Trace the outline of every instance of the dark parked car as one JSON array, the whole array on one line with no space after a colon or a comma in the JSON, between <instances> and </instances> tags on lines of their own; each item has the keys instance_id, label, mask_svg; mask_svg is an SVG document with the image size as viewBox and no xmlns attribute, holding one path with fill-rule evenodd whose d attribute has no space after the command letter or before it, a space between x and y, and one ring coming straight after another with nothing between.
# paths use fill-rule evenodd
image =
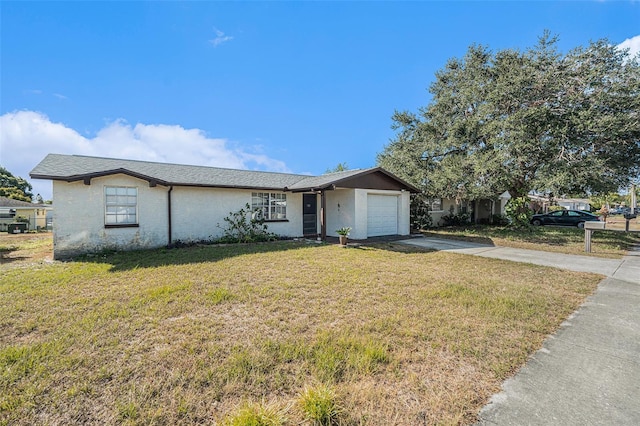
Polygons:
<instances>
[{"instance_id":1,"label":"dark parked car","mask_svg":"<svg viewBox=\"0 0 640 426\"><path fill-rule=\"evenodd\" d=\"M548 213L533 215L531 222L534 226L549 225L572 226L576 226L579 228L583 228L586 221L599 221L598 216L588 212L573 210L559 210Z\"/></svg>"}]
</instances>

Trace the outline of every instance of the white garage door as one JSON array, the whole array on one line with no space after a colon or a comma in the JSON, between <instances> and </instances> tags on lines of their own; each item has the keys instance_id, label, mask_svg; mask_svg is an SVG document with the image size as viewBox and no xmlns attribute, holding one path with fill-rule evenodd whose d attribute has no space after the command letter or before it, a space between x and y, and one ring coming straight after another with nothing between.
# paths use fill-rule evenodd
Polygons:
<instances>
[{"instance_id":1,"label":"white garage door","mask_svg":"<svg viewBox=\"0 0 640 426\"><path fill-rule=\"evenodd\" d=\"M398 233L398 197L394 196L369 194L367 199L368 209L368 230L367 234L369 237L387 235L394 235Z\"/></svg>"}]
</instances>

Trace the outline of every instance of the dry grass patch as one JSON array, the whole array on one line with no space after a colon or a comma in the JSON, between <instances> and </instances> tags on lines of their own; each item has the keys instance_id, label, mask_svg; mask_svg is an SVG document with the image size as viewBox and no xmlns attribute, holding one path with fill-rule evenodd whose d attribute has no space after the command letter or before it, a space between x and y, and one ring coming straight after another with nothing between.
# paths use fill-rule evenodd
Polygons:
<instances>
[{"instance_id":1,"label":"dry grass patch","mask_svg":"<svg viewBox=\"0 0 640 426\"><path fill-rule=\"evenodd\" d=\"M579 255L586 255L609 258L621 258L636 244L640 243L640 233L633 233L602 231L594 231L592 237L592 253L584 253L584 239L585 231L577 228L569 227L533 227L527 230L518 230L507 227L476 225L478 226L471 226L463 227L452 227L431 229L423 233L427 236L457 239L486 244L508 247L555 252ZM607 222L607 227L611 226Z\"/></svg>"},{"instance_id":2,"label":"dry grass patch","mask_svg":"<svg viewBox=\"0 0 640 426\"><path fill-rule=\"evenodd\" d=\"M52 262L52 252L53 246L51 233L8 234L4 232L0 234L0 264L2 267L31 265Z\"/></svg>"},{"instance_id":3,"label":"dry grass patch","mask_svg":"<svg viewBox=\"0 0 640 426\"><path fill-rule=\"evenodd\" d=\"M214 246L100 255L72 262L22 268L2 267L0 296L0 424L120 423L125 424L235 424L246 415L282 424L311 424L318 419L332 418L327 424L467 424L475 421L478 410L500 386L596 287L599 276L440 252L426 252L393 243L351 250L329 245L284 243L218 247ZM301 399L315 398L319 409L329 413L332 400L339 416L313 414L314 404L305 407ZM329 389L329 393L308 396L309 389Z\"/></svg>"}]
</instances>

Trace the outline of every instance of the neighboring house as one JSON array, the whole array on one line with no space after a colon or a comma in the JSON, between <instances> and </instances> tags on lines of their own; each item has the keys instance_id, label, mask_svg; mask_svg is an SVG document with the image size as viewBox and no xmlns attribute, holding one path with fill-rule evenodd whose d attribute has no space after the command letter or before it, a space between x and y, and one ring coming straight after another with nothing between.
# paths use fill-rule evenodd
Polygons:
<instances>
[{"instance_id":1,"label":"neighboring house","mask_svg":"<svg viewBox=\"0 0 640 426\"><path fill-rule=\"evenodd\" d=\"M47 213L52 210L52 206L45 204L37 204L8 198L0 196L0 232L6 232L9 224L16 221L16 219L22 217L28 219L28 229L33 230L44 229L47 225L46 217Z\"/></svg>"},{"instance_id":2,"label":"neighboring house","mask_svg":"<svg viewBox=\"0 0 640 426\"><path fill-rule=\"evenodd\" d=\"M549 211L549 207L553 205L552 202L559 206L569 210L579 210L590 211L591 207L590 203L588 199L572 198L555 198L550 201L549 197L532 194L528 196L531 201L530 205L533 211L537 213L546 213Z\"/></svg>"},{"instance_id":3,"label":"neighboring house","mask_svg":"<svg viewBox=\"0 0 640 426\"><path fill-rule=\"evenodd\" d=\"M570 210L581 210L590 211L591 206L588 199L570 198L563 198L561 199L555 199L558 205Z\"/></svg>"},{"instance_id":4,"label":"neighboring house","mask_svg":"<svg viewBox=\"0 0 640 426\"><path fill-rule=\"evenodd\" d=\"M221 237L225 217L249 204L254 209L260 209L267 221L270 232L287 237L316 237L337 236L334 231L343 226L352 227L350 239L365 239L373 236L409 234L409 194L419 190L381 168L346 171L318 176L239 170L70 155L50 154L30 172L31 178L53 180L54 218L54 258L61 258L108 249L134 249L160 247L179 241L198 241Z\"/></svg>"},{"instance_id":5,"label":"neighboring house","mask_svg":"<svg viewBox=\"0 0 640 426\"><path fill-rule=\"evenodd\" d=\"M493 219L494 215L505 215L505 211L506 205L511 198L510 192L506 191L495 198L485 198L473 200L458 200L443 198L435 200L431 205L430 212L434 226L442 226L446 223L441 217L451 214L458 214L465 213L470 215L470 221L474 223L490 223ZM588 199L570 198L560 198L552 200L558 205L566 209L590 211L590 203ZM530 206L533 211L537 213L547 213L551 203L548 197L533 194L529 194Z\"/></svg>"},{"instance_id":6,"label":"neighboring house","mask_svg":"<svg viewBox=\"0 0 640 426\"><path fill-rule=\"evenodd\" d=\"M446 224L443 216L452 214L468 214L470 222L477 223L491 223L494 215L505 215L505 206L511 197L507 191L494 199L489 198L485 198L474 200L457 200L450 198L431 199L430 212L434 226L442 226Z\"/></svg>"}]
</instances>

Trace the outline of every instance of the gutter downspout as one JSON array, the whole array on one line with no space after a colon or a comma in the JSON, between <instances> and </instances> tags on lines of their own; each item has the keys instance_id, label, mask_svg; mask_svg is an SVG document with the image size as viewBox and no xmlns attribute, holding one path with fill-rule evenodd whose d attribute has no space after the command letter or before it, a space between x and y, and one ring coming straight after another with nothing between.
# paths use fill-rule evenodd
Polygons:
<instances>
[{"instance_id":1,"label":"gutter downspout","mask_svg":"<svg viewBox=\"0 0 640 426\"><path fill-rule=\"evenodd\" d=\"M326 227L326 202L325 189L321 190L321 239L322 241L326 241L327 232Z\"/></svg>"},{"instance_id":2,"label":"gutter downspout","mask_svg":"<svg viewBox=\"0 0 640 426\"><path fill-rule=\"evenodd\" d=\"M171 194L173 190L173 186L170 186L168 192L168 200L167 198L168 203L167 208L168 206L168 245L170 246L172 243L172 201Z\"/></svg>"}]
</instances>

